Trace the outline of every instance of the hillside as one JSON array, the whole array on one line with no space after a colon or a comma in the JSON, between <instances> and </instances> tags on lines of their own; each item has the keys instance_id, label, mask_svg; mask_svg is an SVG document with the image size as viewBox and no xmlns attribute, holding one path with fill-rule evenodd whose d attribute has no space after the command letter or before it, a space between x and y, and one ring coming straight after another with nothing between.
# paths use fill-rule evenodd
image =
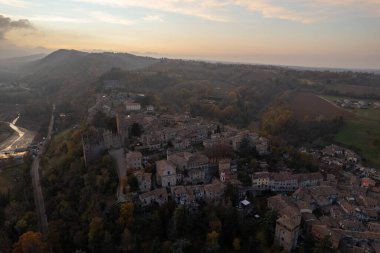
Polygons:
<instances>
[{"instance_id":1,"label":"hillside","mask_svg":"<svg viewBox=\"0 0 380 253\"><path fill-rule=\"evenodd\" d=\"M103 72L111 68L119 68L131 70L145 67L156 62L156 59L145 57L141 57L124 53L90 53L73 50L60 49L52 53L41 59L24 65L22 69L27 73L31 73L38 75L64 76L68 74L74 76L80 73L96 74L100 72Z\"/></svg>"},{"instance_id":2,"label":"hillside","mask_svg":"<svg viewBox=\"0 0 380 253\"><path fill-rule=\"evenodd\" d=\"M23 75L21 81L27 83L31 88L35 88L37 92L46 95L56 97L59 93L59 97L66 96L75 96L83 94L87 92L92 83L101 75L106 71L112 68L118 68L126 70L134 70L146 67L157 62L157 59L146 57L141 57L124 53L90 53L73 50L60 49L48 55L44 58L22 64L19 68L19 73Z\"/></svg>"}]
</instances>

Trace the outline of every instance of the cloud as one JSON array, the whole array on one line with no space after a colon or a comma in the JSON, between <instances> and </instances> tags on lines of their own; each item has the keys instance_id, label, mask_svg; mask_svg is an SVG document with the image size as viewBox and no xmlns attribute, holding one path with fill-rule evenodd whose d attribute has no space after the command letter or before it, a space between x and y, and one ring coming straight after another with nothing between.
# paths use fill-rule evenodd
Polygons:
<instances>
[{"instance_id":1,"label":"cloud","mask_svg":"<svg viewBox=\"0 0 380 253\"><path fill-rule=\"evenodd\" d=\"M380 16L380 1L376 0L362 0L359 2L355 0L315 0L311 1L307 0L284 0L280 1L264 0L231 0L237 5L248 9L248 10L261 13L263 17L287 20L305 23L313 23L321 21L326 21L348 17L369 16L367 15Z\"/></svg>"},{"instance_id":2,"label":"cloud","mask_svg":"<svg viewBox=\"0 0 380 253\"><path fill-rule=\"evenodd\" d=\"M78 2L82 2L100 5L115 7L119 8L121 7L126 8L131 7L135 7L151 9L180 14L189 16L193 16L208 20L224 22L229 20L224 16L219 14L216 10L220 8L229 4L230 0L72 0Z\"/></svg>"},{"instance_id":3,"label":"cloud","mask_svg":"<svg viewBox=\"0 0 380 253\"><path fill-rule=\"evenodd\" d=\"M19 0L0 0L0 4L5 5L11 6L14 7L24 7L28 4L26 2Z\"/></svg>"},{"instance_id":4,"label":"cloud","mask_svg":"<svg viewBox=\"0 0 380 253\"><path fill-rule=\"evenodd\" d=\"M131 25L135 24L135 21L123 18L124 17L121 17L109 14L104 12L99 11L95 11L90 13L90 15L96 20L94 21L99 21L101 22L114 24L127 25Z\"/></svg>"},{"instance_id":5,"label":"cloud","mask_svg":"<svg viewBox=\"0 0 380 253\"><path fill-rule=\"evenodd\" d=\"M33 16L29 18L30 20L35 21L54 22L73 23L90 23L91 21L87 19L81 18L75 18L59 16Z\"/></svg>"},{"instance_id":6,"label":"cloud","mask_svg":"<svg viewBox=\"0 0 380 253\"><path fill-rule=\"evenodd\" d=\"M149 22L157 22L161 23L164 22L162 15L148 15L144 17L143 16L143 20Z\"/></svg>"},{"instance_id":7,"label":"cloud","mask_svg":"<svg viewBox=\"0 0 380 253\"><path fill-rule=\"evenodd\" d=\"M13 21L11 18L0 15L0 40L4 40L6 38L4 37L6 33L12 30L27 29L34 29L33 25L31 24L29 20L26 19L22 19Z\"/></svg>"},{"instance_id":8,"label":"cloud","mask_svg":"<svg viewBox=\"0 0 380 253\"><path fill-rule=\"evenodd\" d=\"M231 13L231 8L238 7L243 8L251 12L255 12L259 13L265 18L288 20L303 23L311 23L342 18L348 16L359 16L361 17L370 15L376 17L380 16L380 0L363 0L359 1L355 0L283 0L279 1L273 0L72 0L75 1L120 8L137 7L151 9L196 17L212 21L225 22L233 20L231 16L226 16L226 13Z\"/></svg>"}]
</instances>

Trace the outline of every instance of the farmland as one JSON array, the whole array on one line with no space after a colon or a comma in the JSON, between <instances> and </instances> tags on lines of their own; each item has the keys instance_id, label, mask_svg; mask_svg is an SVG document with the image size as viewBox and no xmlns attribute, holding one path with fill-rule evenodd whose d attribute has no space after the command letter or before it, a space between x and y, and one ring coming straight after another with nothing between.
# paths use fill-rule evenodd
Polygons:
<instances>
[{"instance_id":1,"label":"farmland","mask_svg":"<svg viewBox=\"0 0 380 253\"><path fill-rule=\"evenodd\" d=\"M354 148L358 150L361 155L369 165L375 166L380 168L380 109L370 107L369 109L346 109L348 111L356 116L355 118L347 119L343 127L335 137L335 141ZM338 97L324 97L331 101L332 101Z\"/></svg>"},{"instance_id":2,"label":"farmland","mask_svg":"<svg viewBox=\"0 0 380 253\"><path fill-rule=\"evenodd\" d=\"M355 117L352 113L342 109L327 101L320 97L308 92L293 92L288 95L288 102L293 112L295 117L299 120L313 120L332 119L336 117L351 118Z\"/></svg>"}]
</instances>

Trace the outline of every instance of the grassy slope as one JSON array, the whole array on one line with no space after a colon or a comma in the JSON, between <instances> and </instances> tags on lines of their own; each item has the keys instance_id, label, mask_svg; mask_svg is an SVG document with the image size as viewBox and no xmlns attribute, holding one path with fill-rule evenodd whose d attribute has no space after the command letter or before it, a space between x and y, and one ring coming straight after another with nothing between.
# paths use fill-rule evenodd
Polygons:
<instances>
[{"instance_id":1,"label":"grassy slope","mask_svg":"<svg viewBox=\"0 0 380 253\"><path fill-rule=\"evenodd\" d=\"M360 152L361 156L368 161L369 165L372 165L380 168L380 146L373 145L373 141L376 139L380 139L380 109L369 108L371 109L359 109L349 110L357 116L356 118L348 120L347 119L345 125L335 137L335 140L340 143L357 148ZM332 100L337 97L324 97L327 99Z\"/></svg>"},{"instance_id":2,"label":"grassy slope","mask_svg":"<svg viewBox=\"0 0 380 253\"><path fill-rule=\"evenodd\" d=\"M380 140L380 125L378 121L366 119L359 119L357 120L351 120L347 121L345 125L341 130L335 137L336 141L344 144L353 146L359 149L362 156L364 158L373 166L380 167L380 146L374 146L373 142L376 138Z\"/></svg>"}]
</instances>

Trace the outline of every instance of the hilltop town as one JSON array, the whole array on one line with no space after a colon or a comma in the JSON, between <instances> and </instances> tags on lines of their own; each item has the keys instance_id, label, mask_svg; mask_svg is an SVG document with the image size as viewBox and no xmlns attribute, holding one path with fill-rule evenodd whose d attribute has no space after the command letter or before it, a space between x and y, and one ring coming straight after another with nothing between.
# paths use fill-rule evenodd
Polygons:
<instances>
[{"instance_id":1,"label":"hilltop town","mask_svg":"<svg viewBox=\"0 0 380 253\"><path fill-rule=\"evenodd\" d=\"M361 164L361 157L352 150L332 144L320 149L300 148L297 152L317 165L313 171L302 172L283 165L274 166L270 163L272 151L270 140L252 131L239 129L200 117L192 117L189 113L175 114L155 111L154 105L143 106L134 99L145 94L117 93L118 81L105 81L104 89L112 92L97 94L96 104L89 109L89 123L100 112L109 117L116 117L116 132L106 129L96 129L82 136L84 161L88 164L106 150L116 161L119 180L119 185L116 193L118 203L130 202L141 210L149 210L153 206L160 206L172 201L177 205L195 213L202 205L230 205L235 208L245 217L249 216L261 219L255 204L256 196L265 198L268 210L274 210L277 215L274 233L274 243L288 252L298 248L310 237L316 240L326 240L332 249L348 252L378 252L380 248L380 225L379 221L380 201L380 174L376 169L366 167ZM243 157L252 155L256 157L254 168L252 164L242 164ZM227 201L225 197L227 189L232 189L234 197ZM292 154L283 153L283 159L292 159Z\"/></svg>"}]
</instances>

